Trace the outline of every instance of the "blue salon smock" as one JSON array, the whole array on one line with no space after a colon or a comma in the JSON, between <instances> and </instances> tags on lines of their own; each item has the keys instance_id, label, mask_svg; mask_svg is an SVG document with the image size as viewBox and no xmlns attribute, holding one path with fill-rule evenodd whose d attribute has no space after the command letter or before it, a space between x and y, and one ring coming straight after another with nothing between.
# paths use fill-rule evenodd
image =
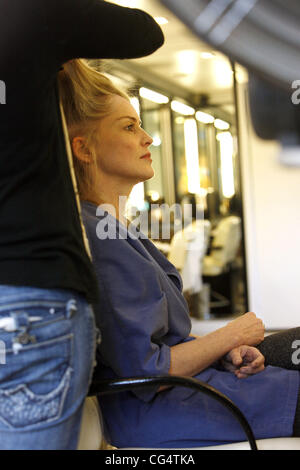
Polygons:
<instances>
[{"instance_id":1,"label":"blue salon smock","mask_svg":"<svg viewBox=\"0 0 300 470\"><path fill-rule=\"evenodd\" d=\"M103 337L97 353L97 378L167 375L170 367L170 348L178 343L190 340L191 323L187 305L182 293L182 285L179 273L150 241L136 231L128 229L111 216L98 210L95 204L84 202L82 206L82 214L88 237L99 286L100 302L96 309L97 323ZM100 396L100 405L112 444L118 447L142 447L171 448L204 446L245 440L245 434L231 413L212 398L187 388L175 387L159 392L155 389ZM299 386L299 372L268 366L264 371L245 379L238 379L231 373L210 366L195 377L214 387L234 401L247 418L257 439L285 436L291 436Z\"/></svg>"}]
</instances>

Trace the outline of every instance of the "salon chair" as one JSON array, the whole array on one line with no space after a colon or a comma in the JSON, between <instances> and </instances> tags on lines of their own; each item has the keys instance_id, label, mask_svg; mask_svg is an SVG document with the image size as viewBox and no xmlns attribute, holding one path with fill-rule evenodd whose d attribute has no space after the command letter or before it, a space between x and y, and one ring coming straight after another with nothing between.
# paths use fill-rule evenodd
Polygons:
<instances>
[{"instance_id":1,"label":"salon chair","mask_svg":"<svg viewBox=\"0 0 300 470\"><path fill-rule=\"evenodd\" d=\"M207 251L208 247L211 229L211 225L209 220L195 220L182 230L176 232L172 239L168 255L168 259L176 268L181 274L183 285L183 292L197 293L201 291L202 287L202 265L203 259Z\"/></svg>"},{"instance_id":2,"label":"salon chair","mask_svg":"<svg viewBox=\"0 0 300 470\"><path fill-rule=\"evenodd\" d=\"M191 316L198 318L204 318L209 310L206 292L206 286L203 286L202 271L203 258L207 252L210 238L211 224L209 220L195 220L183 229L176 232L171 241L169 251L167 255L168 259L177 269L181 276L183 288L183 293L188 303Z\"/></svg>"},{"instance_id":3,"label":"salon chair","mask_svg":"<svg viewBox=\"0 0 300 470\"><path fill-rule=\"evenodd\" d=\"M255 440L252 429L244 416L239 409L232 401L212 387L207 384L192 378L177 376L164 376L160 377L145 377L104 380L92 383L84 407L79 441L77 450L116 450L120 451L125 450L157 450L161 451L163 449L139 448L117 448L109 444L105 435L101 412L98 401L99 395L101 401L101 394L116 393L124 391L164 385L189 387L207 395L216 400L228 409L239 423L245 434L245 441L214 446L195 448L189 450L282 450L300 450L300 438L279 438Z\"/></svg>"},{"instance_id":4,"label":"salon chair","mask_svg":"<svg viewBox=\"0 0 300 470\"><path fill-rule=\"evenodd\" d=\"M214 231L210 254L204 257L203 264L203 274L206 276L217 276L229 270L231 264L235 261L238 250L240 246L241 238L241 219L236 216L229 216L221 220Z\"/></svg>"},{"instance_id":5,"label":"salon chair","mask_svg":"<svg viewBox=\"0 0 300 470\"><path fill-rule=\"evenodd\" d=\"M214 231L213 239L211 245L210 254L204 257L202 270L204 282L210 286L210 294L211 298L210 303L210 308L222 309L226 308L230 311L234 311L234 307L231 292L232 274L235 267L234 263L236 260L241 241L241 219L236 216L228 216L220 221Z\"/></svg>"}]
</instances>

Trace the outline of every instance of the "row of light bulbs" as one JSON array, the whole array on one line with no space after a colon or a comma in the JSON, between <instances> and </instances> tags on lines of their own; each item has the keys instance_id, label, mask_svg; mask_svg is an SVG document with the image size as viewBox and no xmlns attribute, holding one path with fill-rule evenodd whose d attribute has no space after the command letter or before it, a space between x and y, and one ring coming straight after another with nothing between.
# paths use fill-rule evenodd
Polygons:
<instances>
[{"instance_id":1,"label":"row of light bulbs","mask_svg":"<svg viewBox=\"0 0 300 470\"><path fill-rule=\"evenodd\" d=\"M218 119L211 115L207 113L201 111L197 111L193 108L181 102L176 100L171 100L171 109L176 112L185 116L195 116L196 120L202 123L206 124L213 123L216 129L224 131L230 129L230 124L224 120ZM139 91L140 96L145 99L149 100L158 104L166 104L170 101L168 97L164 95L147 88L141 87Z\"/></svg>"},{"instance_id":2,"label":"row of light bulbs","mask_svg":"<svg viewBox=\"0 0 300 470\"><path fill-rule=\"evenodd\" d=\"M199 157L198 152L198 136L196 123L195 119L205 124L214 124L215 128L222 132L217 133L217 139L220 145L221 171L222 189L224 197L231 198L235 194L234 182L233 159L233 141L231 133L228 130L230 127L229 123L220 119L215 119L215 117L207 113L200 111L196 111L194 108L174 99L171 103L171 109L176 112L187 117L183 122L184 126L185 154L187 169L188 189L190 193L201 194L200 179ZM142 86L139 91L140 96L143 98L159 104L166 104L170 101L168 97Z\"/></svg>"},{"instance_id":3,"label":"row of light bulbs","mask_svg":"<svg viewBox=\"0 0 300 470\"><path fill-rule=\"evenodd\" d=\"M196 123L194 116L197 120L206 124L213 123L217 129L222 130L217 135L220 147L221 172L222 190L224 197L231 198L235 193L234 173L233 164L233 141L231 133L228 130L230 126L224 121L217 119L210 115L200 111L196 112L193 108L173 99L171 103L171 107L174 111L188 117L183 121L184 127L185 157L186 161L188 192L196 194L203 194L206 190L200 187L200 172L198 150L198 136ZM145 195L144 192L144 183L139 183L133 189L130 198L129 206L143 208ZM169 98L152 90L143 87L139 89L141 97L160 104L165 104L169 102ZM161 143L160 137L156 136L153 140L153 146L159 146ZM131 103L138 108L138 101L135 97ZM154 197L159 198L159 194Z\"/></svg>"}]
</instances>

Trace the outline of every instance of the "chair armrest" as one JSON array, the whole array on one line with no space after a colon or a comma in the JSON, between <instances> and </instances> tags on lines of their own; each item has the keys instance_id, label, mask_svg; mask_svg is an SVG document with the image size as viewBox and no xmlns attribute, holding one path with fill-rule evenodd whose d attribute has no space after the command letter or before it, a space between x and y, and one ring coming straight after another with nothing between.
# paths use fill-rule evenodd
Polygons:
<instances>
[{"instance_id":1,"label":"chair armrest","mask_svg":"<svg viewBox=\"0 0 300 470\"><path fill-rule=\"evenodd\" d=\"M182 386L195 389L209 396L217 401L227 408L235 417L245 432L251 450L258 450L253 432L248 422L243 414L240 410L228 397L209 385L203 382L190 377L178 376L159 376L157 377L137 377L117 379L96 380L91 385L88 394L89 396L101 394L108 394L142 388L157 386Z\"/></svg>"}]
</instances>

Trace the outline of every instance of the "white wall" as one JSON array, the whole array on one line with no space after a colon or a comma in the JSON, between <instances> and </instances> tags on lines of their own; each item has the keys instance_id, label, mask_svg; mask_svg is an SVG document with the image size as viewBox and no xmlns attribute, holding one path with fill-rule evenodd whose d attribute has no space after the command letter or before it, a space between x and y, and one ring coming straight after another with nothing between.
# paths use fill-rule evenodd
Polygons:
<instances>
[{"instance_id":1,"label":"white wall","mask_svg":"<svg viewBox=\"0 0 300 470\"><path fill-rule=\"evenodd\" d=\"M264 320L267 329L279 329L300 326L300 168L293 168L284 166L279 163L278 155L280 148L277 142L269 142L259 139L255 134L250 122L246 92L246 85L238 85L239 121L241 136L240 144L246 243L246 252L248 276L249 308Z\"/></svg>"}]
</instances>

